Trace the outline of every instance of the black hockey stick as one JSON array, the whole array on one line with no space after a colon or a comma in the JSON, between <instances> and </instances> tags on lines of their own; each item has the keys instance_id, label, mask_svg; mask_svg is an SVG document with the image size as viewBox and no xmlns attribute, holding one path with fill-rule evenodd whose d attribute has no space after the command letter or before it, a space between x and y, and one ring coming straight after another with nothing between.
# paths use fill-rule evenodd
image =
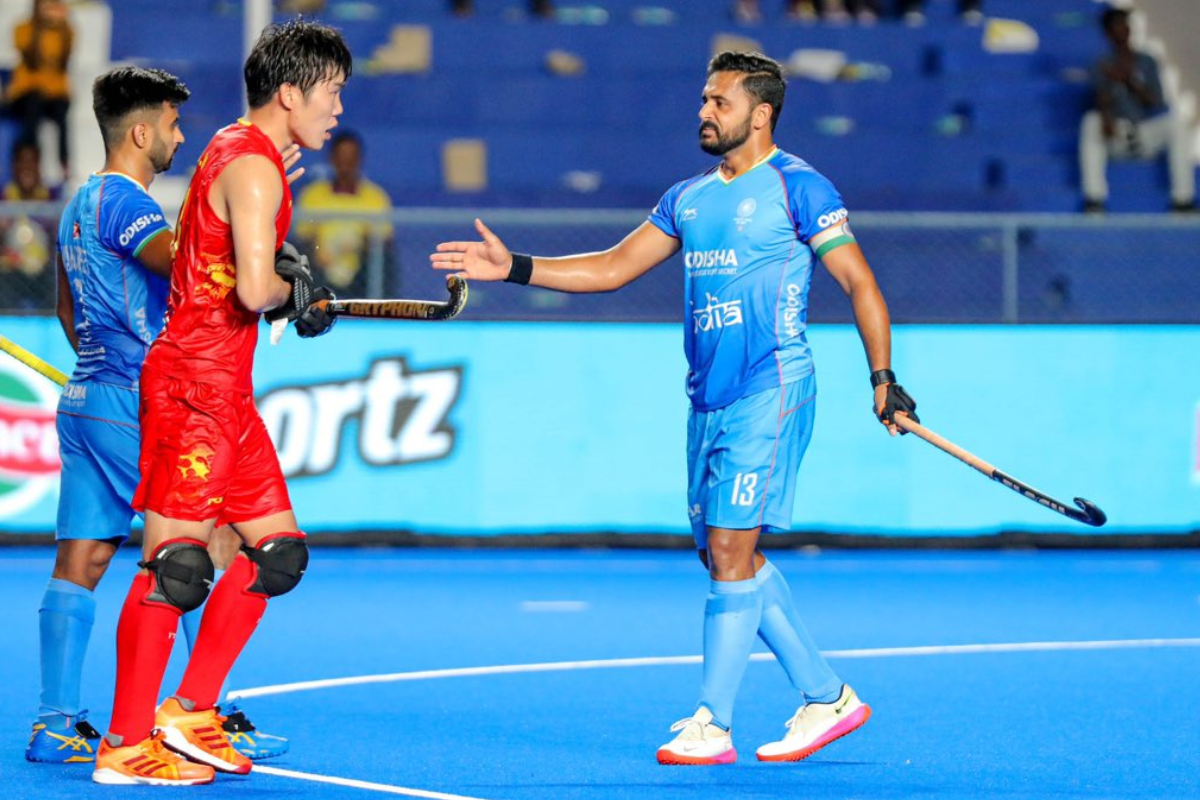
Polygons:
<instances>
[{"instance_id":1,"label":"black hockey stick","mask_svg":"<svg viewBox=\"0 0 1200 800\"><path fill-rule=\"evenodd\" d=\"M938 448L962 461L997 482L1025 497L1058 513L1084 524L1096 527L1103 526L1107 520L1106 514L1095 504L1085 499L1077 497L1073 499L1079 510L1072 508L1016 479L902 414L894 414L894 419L898 427L916 435Z\"/></svg>"},{"instance_id":2,"label":"black hockey stick","mask_svg":"<svg viewBox=\"0 0 1200 800\"><path fill-rule=\"evenodd\" d=\"M446 280L450 298L445 302L402 299L339 299L317 302L325 304L328 311L339 316L386 319L439 321L452 319L459 314L467 302L468 292L467 282L459 276L449 276Z\"/></svg>"}]
</instances>

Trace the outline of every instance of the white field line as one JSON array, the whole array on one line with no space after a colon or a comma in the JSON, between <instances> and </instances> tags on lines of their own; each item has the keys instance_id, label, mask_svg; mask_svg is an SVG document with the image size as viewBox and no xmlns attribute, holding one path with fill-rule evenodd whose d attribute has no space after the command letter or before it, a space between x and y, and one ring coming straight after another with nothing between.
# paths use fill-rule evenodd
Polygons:
<instances>
[{"instance_id":1,"label":"white field line","mask_svg":"<svg viewBox=\"0 0 1200 800\"><path fill-rule=\"evenodd\" d=\"M459 795L402 787L386 784L309 773L264 766L254 765L252 772L320 783L331 784L397 795L435 800L479 800L481 799Z\"/></svg>"},{"instance_id":2,"label":"white field line","mask_svg":"<svg viewBox=\"0 0 1200 800\"><path fill-rule=\"evenodd\" d=\"M226 697L231 700L358 685L496 675L697 664L702 663L702 655L568 661L456 668L367 675L279 684L229 691ZM826 658L875 658L997 653L1106 650L1181 647L1200 647L1200 638L1180 638L1176 639L1152 639L1032 642L900 647L824 651ZM772 653L756 653L751 656L751 661L768 661L776 659Z\"/></svg>"}]
</instances>

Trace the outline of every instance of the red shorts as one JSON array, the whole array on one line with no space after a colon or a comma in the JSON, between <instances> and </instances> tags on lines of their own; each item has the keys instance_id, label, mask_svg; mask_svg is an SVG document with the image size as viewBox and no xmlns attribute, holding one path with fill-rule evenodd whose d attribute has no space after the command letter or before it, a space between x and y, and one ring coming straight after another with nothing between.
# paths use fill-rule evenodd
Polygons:
<instances>
[{"instance_id":1,"label":"red shorts","mask_svg":"<svg viewBox=\"0 0 1200 800\"><path fill-rule=\"evenodd\" d=\"M135 511L152 511L172 519L199 521L216 519L216 524L246 522L292 509L275 449L251 397L209 384L171 378L144 370L141 382L141 412L140 481L132 502Z\"/></svg>"}]
</instances>

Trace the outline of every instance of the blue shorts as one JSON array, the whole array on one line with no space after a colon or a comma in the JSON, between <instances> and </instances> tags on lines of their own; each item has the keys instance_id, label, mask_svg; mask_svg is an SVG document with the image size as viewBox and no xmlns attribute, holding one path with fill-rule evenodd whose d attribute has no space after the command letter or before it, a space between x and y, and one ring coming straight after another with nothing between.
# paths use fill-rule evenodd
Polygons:
<instances>
[{"instance_id":1,"label":"blue shorts","mask_svg":"<svg viewBox=\"0 0 1200 800\"><path fill-rule=\"evenodd\" d=\"M811 438L815 409L816 384L814 374L799 381L744 397L723 408L708 412L690 411L688 426L688 509L697 549L707 549L708 526L740 530L761 527L764 533L790 530L799 466Z\"/></svg>"},{"instance_id":2,"label":"blue shorts","mask_svg":"<svg viewBox=\"0 0 1200 800\"><path fill-rule=\"evenodd\" d=\"M130 503L138 483L139 431L138 390L94 381L68 382L58 405L57 426L62 466L56 537L60 540L111 540L118 545L128 538L135 514Z\"/></svg>"}]
</instances>

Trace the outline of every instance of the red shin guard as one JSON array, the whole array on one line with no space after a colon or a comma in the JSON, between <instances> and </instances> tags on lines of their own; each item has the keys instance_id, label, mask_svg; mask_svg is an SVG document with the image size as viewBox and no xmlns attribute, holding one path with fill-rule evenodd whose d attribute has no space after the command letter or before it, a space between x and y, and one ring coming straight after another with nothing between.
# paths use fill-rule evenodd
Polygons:
<instances>
[{"instance_id":1,"label":"red shin guard","mask_svg":"<svg viewBox=\"0 0 1200 800\"><path fill-rule=\"evenodd\" d=\"M117 677L110 732L122 737L124 744L131 745L148 738L154 725L155 711L163 677L170 655L181 612L174 606L145 600L153 587L152 575L139 573L134 579L121 613L117 631Z\"/></svg>"},{"instance_id":2,"label":"red shin guard","mask_svg":"<svg viewBox=\"0 0 1200 800\"><path fill-rule=\"evenodd\" d=\"M205 710L215 706L221 688L233 664L253 632L264 612L267 604L267 595L249 591L258 579L258 569L245 555L239 555L217 583L208 600L186 670L176 696L194 703L194 710Z\"/></svg>"}]
</instances>

